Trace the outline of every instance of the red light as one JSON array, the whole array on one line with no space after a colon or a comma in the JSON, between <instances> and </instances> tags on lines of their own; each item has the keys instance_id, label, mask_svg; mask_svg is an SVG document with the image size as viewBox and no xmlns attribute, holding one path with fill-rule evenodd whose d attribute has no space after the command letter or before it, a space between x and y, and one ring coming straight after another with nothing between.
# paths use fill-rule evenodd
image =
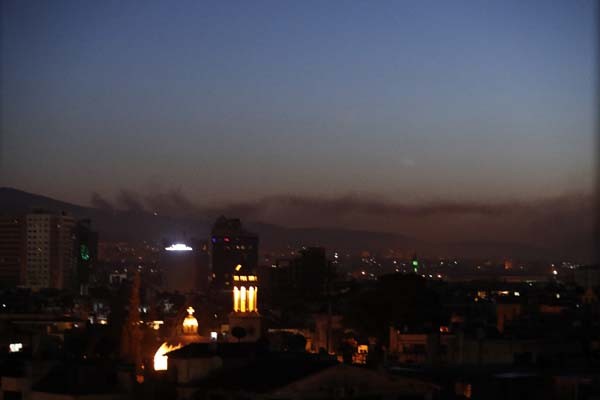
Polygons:
<instances>
[{"instance_id":1,"label":"red light","mask_svg":"<svg viewBox=\"0 0 600 400\"><path fill-rule=\"evenodd\" d=\"M230 243L230 239L227 237L225 237L224 240L224 242L228 243L229 241Z\"/></svg>"}]
</instances>

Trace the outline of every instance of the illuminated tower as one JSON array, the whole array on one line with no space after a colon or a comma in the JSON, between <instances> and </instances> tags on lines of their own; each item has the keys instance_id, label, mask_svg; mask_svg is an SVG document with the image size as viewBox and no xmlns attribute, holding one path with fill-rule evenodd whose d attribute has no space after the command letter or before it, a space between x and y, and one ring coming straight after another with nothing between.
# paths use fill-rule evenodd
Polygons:
<instances>
[{"instance_id":1,"label":"illuminated tower","mask_svg":"<svg viewBox=\"0 0 600 400\"><path fill-rule=\"evenodd\" d=\"M233 300L233 311L229 316L229 323L230 333L235 328L243 328L245 335L241 340L250 342L257 341L261 335L261 318L258 312L258 279L256 275L241 275L233 275L233 288L232 292ZM239 271L243 268L239 264L235 269Z\"/></svg>"}]
</instances>

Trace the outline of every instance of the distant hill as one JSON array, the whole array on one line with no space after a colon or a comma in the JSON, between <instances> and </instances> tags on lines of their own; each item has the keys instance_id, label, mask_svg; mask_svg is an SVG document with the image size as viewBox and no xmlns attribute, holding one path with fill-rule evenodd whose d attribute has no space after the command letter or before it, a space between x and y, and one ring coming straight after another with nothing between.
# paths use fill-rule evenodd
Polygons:
<instances>
[{"instance_id":1,"label":"distant hill","mask_svg":"<svg viewBox=\"0 0 600 400\"><path fill-rule=\"evenodd\" d=\"M378 252L393 249L409 253L415 251L424 256L450 256L468 258L511 258L543 260L552 257L569 257L563 250L542 248L521 243L491 242L457 242L435 243L422 241L399 234L330 228L291 228L255 221L243 221L246 227L260 236L261 250L282 250L289 247L294 248L304 245L314 245L323 246L330 250L355 252L365 250ZM11 188L0 188L0 213L25 213L37 209L68 213L79 219L89 218L103 241L158 241L163 239L208 238L213 220L209 217L175 217L156 215L142 211L108 210L81 206ZM574 248L579 245L578 241L569 245Z\"/></svg>"},{"instance_id":2,"label":"distant hill","mask_svg":"<svg viewBox=\"0 0 600 400\"><path fill-rule=\"evenodd\" d=\"M0 213L25 213L37 209L41 209L56 212L66 212L79 219L90 218L95 228L100 234L101 240L146 241L156 241L165 238L181 238L188 237L205 238L209 236L210 228L213 221L207 217L194 217L186 218L180 217L158 216L142 211L107 210L81 206L10 188L0 188ZM243 221L246 227L259 235L262 249L283 249L288 246L317 245L324 246L329 249L337 249L347 251L355 251L367 249L380 251L387 248L414 247L417 241L404 236L385 233L327 228L290 228L259 222Z\"/></svg>"},{"instance_id":3,"label":"distant hill","mask_svg":"<svg viewBox=\"0 0 600 400\"><path fill-rule=\"evenodd\" d=\"M65 212L79 219L90 218L94 227L100 234L101 240L128 241L159 240L163 238L192 237L206 237L209 231L207 221L200 221L196 219L173 218L168 216L156 216L146 212L107 210L81 206L34 194L10 188L0 188L0 213L24 213L39 209L56 212Z\"/></svg>"}]
</instances>

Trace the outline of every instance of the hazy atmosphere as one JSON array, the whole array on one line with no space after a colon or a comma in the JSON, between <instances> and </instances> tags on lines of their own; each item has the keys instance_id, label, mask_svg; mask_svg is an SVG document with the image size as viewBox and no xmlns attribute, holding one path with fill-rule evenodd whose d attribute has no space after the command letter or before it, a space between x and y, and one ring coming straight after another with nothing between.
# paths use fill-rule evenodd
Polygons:
<instances>
[{"instance_id":1,"label":"hazy atmosphere","mask_svg":"<svg viewBox=\"0 0 600 400\"><path fill-rule=\"evenodd\" d=\"M489 4L474 2L381 2L374 8L367 2L201 2L90 3L86 2L3 2L2 41L3 100L1 185L100 208L137 209L177 215L224 211L251 219L292 226L324 226L396 232L434 239L488 239L540 242L590 235L595 147L593 141L596 26L593 1L553 2L506 1Z\"/></svg>"},{"instance_id":2,"label":"hazy atmosphere","mask_svg":"<svg viewBox=\"0 0 600 400\"><path fill-rule=\"evenodd\" d=\"M594 0L0 0L0 400L81 399L124 400L516 400L600 400L600 113L600 1Z\"/></svg>"}]
</instances>

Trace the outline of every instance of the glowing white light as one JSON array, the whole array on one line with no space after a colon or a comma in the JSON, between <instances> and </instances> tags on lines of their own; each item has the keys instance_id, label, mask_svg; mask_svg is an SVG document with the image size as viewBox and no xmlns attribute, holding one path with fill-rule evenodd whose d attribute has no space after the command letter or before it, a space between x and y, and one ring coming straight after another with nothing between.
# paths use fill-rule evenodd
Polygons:
<instances>
[{"instance_id":1,"label":"glowing white light","mask_svg":"<svg viewBox=\"0 0 600 400\"><path fill-rule=\"evenodd\" d=\"M216 341L218 336L218 333L216 331L212 331L210 334L210 336L211 340Z\"/></svg>"},{"instance_id":2,"label":"glowing white light","mask_svg":"<svg viewBox=\"0 0 600 400\"><path fill-rule=\"evenodd\" d=\"M10 344L9 345L9 351L12 353L19 352L22 350L23 346L23 344L21 343L12 343Z\"/></svg>"},{"instance_id":3,"label":"glowing white light","mask_svg":"<svg viewBox=\"0 0 600 400\"><path fill-rule=\"evenodd\" d=\"M170 246L165 248L165 250L170 251L191 251L194 249L182 243L175 243L177 244L173 244Z\"/></svg>"}]
</instances>

